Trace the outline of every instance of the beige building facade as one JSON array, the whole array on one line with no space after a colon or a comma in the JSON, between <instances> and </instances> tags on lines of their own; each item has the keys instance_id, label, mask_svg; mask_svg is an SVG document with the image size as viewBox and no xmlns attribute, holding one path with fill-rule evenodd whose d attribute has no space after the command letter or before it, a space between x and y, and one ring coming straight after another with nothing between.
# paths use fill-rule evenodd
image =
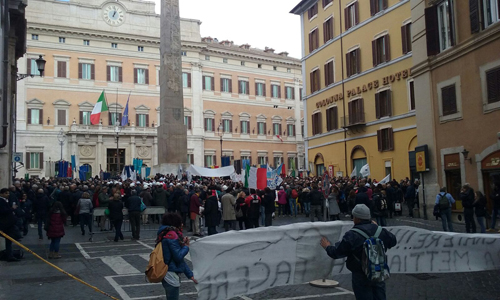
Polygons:
<instances>
[{"instance_id":1,"label":"beige building facade","mask_svg":"<svg viewBox=\"0 0 500 300\"><path fill-rule=\"evenodd\" d=\"M133 158L139 158L148 166L157 165L157 132L160 94L159 77L160 17L154 11L154 2L127 0L120 1L80 0L65 2L45 0L32 0L26 13L28 24L26 56L19 60L19 69L35 75L34 60L41 55L47 61L44 77L28 78L18 84L16 152L24 152L25 166L17 175L48 176L47 164L76 155L80 165L90 165L94 177L100 170L116 172L118 155L121 166L132 164ZM250 159L252 164L266 164L275 165L282 162L300 169L304 164L304 147L302 133L303 118L301 100L302 77L300 61L289 57L286 52L277 53L272 49L259 50L247 45L236 46L230 41L200 36L201 21L181 19L183 87L185 124L188 136L188 163L209 167L221 164L221 156L229 156L231 160ZM101 125L90 125L90 113L103 90L110 111L101 115ZM129 98L128 123L116 132L116 119L120 120ZM61 151L58 135L62 130L65 138Z\"/></svg>"}]
</instances>

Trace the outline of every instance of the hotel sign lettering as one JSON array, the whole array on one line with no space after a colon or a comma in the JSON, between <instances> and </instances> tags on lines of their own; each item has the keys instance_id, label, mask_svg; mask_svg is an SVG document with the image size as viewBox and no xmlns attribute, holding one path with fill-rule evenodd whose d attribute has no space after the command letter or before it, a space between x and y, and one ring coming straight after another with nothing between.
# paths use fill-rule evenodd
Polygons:
<instances>
[{"instance_id":1,"label":"hotel sign lettering","mask_svg":"<svg viewBox=\"0 0 500 300\"><path fill-rule=\"evenodd\" d=\"M495 152L486 157L482 162L482 169L500 169L500 151L496 151L498 152Z\"/></svg>"},{"instance_id":2,"label":"hotel sign lettering","mask_svg":"<svg viewBox=\"0 0 500 300\"><path fill-rule=\"evenodd\" d=\"M336 102L343 99L344 98L342 93L332 96L327 98L323 100L316 103L316 107L318 108L329 105L330 104L334 102Z\"/></svg>"},{"instance_id":3,"label":"hotel sign lettering","mask_svg":"<svg viewBox=\"0 0 500 300\"><path fill-rule=\"evenodd\" d=\"M352 97L356 95L363 93L361 92L366 92L370 90L379 88L380 84L380 80L374 80L374 81L352 89L347 91L347 97ZM407 69L385 77L383 77L382 82L384 86L394 82L396 81L400 81L402 79L406 79L411 76L411 72L410 69Z\"/></svg>"}]
</instances>

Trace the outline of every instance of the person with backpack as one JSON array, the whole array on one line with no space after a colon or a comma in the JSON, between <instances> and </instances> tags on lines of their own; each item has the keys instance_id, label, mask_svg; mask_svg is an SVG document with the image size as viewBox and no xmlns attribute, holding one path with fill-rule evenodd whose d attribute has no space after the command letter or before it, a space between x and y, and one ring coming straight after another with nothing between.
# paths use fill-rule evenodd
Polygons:
<instances>
[{"instance_id":1,"label":"person with backpack","mask_svg":"<svg viewBox=\"0 0 500 300\"><path fill-rule=\"evenodd\" d=\"M258 228L259 226L259 218L261 202L261 198L257 195L255 189L250 189L250 196L248 196L245 200L246 203L248 207L247 215L248 219L249 228Z\"/></svg>"},{"instance_id":2,"label":"person with backpack","mask_svg":"<svg viewBox=\"0 0 500 300\"><path fill-rule=\"evenodd\" d=\"M374 189L373 200L373 215L376 219L378 224L381 226L387 226L386 221L388 208L387 199L386 197L380 189L381 188L377 187Z\"/></svg>"},{"instance_id":3,"label":"person with backpack","mask_svg":"<svg viewBox=\"0 0 500 300\"><path fill-rule=\"evenodd\" d=\"M436 200L435 204L439 207L440 214L442 221L443 231L446 231L453 232L453 226L451 220L451 208L453 203L454 205L455 201L455 200L452 196L452 195L446 192L446 187L442 187L440 190L440 193L436 196Z\"/></svg>"},{"instance_id":4,"label":"person with backpack","mask_svg":"<svg viewBox=\"0 0 500 300\"><path fill-rule=\"evenodd\" d=\"M242 191L238 194L235 206L235 215L237 220L239 224L239 230L241 230L248 229L247 214L248 207L247 206L245 201L246 195L247 194L243 191Z\"/></svg>"},{"instance_id":5,"label":"person with backpack","mask_svg":"<svg viewBox=\"0 0 500 300\"><path fill-rule=\"evenodd\" d=\"M198 283L194 277L193 273L185 262L184 258L188 254L190 242L188 237L183 237L182 229L183 227L182 219L180 215L176 213L166 213L163 217L161 226L158 231L156 244L161 243L163 259L164 264L168 266L168 269L165 276L161 282L165 290L167 300L175 300L179 299L179 293L181 281L179 275L184 273L186 277L196 284Z\"/></svg>"},{"instance_id":6,"label":"person with backpack","mask_svg":"<svg viewBox=\"0 0 500 300\"><path fill-rule=\"evenodd\" d=\"M354 227L345 233L342 240L333 245L323 236L320 243L326 251L327 255L334 259L339 259L347 257L346 266L352 273L352 286L356 299L360 300L369 299L377 299L381 300L386 299L386 292L385 281L388 277L389 271L387 264L387 260L386 251L397 244L396 238L392 233L372 222L371 221L370 210L365 204L358 204L352 211L353 215Z\"/></svg>"}]
</instances>

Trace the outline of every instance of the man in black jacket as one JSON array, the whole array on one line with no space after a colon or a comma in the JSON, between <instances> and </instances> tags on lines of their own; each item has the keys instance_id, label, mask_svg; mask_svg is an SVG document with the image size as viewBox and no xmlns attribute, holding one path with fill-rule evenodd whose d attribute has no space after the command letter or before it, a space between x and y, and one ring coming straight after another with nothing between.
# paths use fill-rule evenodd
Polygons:
<instances>
[{"instance_id":1,"label":"man in black jacket","mask_svg":"<svg viewBox=\"0 0 500 300\"><path fill-rule=\"evenodd\" d=\"M318 188L317 184L313 185L313 190L309 193L309 197L311 204L311 208L310 213L311 222L315 222L315 217L317 217L319 222L322 220L322 209L325 202L324 197L324 196L318 189Z\"/></svg>"},{"instance_id":2,"label":"man in black jacket","mask_svg":"<svg viewBox=\"0 0 500 300\"><path fill-rule=\"evenodd\" d=\"M466 228L466 233L476 233L476 225L474 219L474 202L475 194L473 190L467 182L463 187L459 196L462 201L462 204L464 208L464 216Z\"/></svg>"},{"instance_id":3,"label":"man in black jacket","mask_svg":"<svg viewBox=\"0 0 500 300\"><path fill-rule=\"evenodd\" d=\"M131 193L131 197L128 198L126 203L125 204L125 205L128 210L132 233L132 239L137 240L141 239L140 238L140 233L141 211L141 199L138 195L137 197L137 191L132 189Z\"/></svg>"},{"instance_id":4,"label":"man in black jacket","mask_svg":"<svg viewBox=\"0 0 500 300\"><path fill-rule=\"evenodd\" d=\"M15 203L11 205L8 200L9 194L9 190L5 188L0 190L0 229L6 234L15 239L19 239L20 237L18 229L16 226L16 219L14 211L18 207ZM19 261L19 259L15 258L12 253L12 243L9 239L5 239L5 259L10 262Z\"/></svg>"},{"instance_id":5,"label":"man in black jacket","mask_svg":"<svg viewBox=\"0 0 500 300\"><path fill-rule=\"evenodd\" d=\"M361 262L362 256L363 246L365 239L362 235L351 230L346 232L341 241L333 245L324 237L321 240L321 245L326 251L328 255L334 259L338 259L347 257L346 266L352 273L352 286L356 299L371 299L386 300L385 282L374 282L369 280L363 271ZM354 228L358 229L364 232L370 237L374 236L379 226L371 222L370 211L368 207L363 204L359 204L352 210L354 224ZM396 237L386 229L382 229L379 238L383 243L386 249L394 247L397 243Z\"/></svg>"}]
</instances>

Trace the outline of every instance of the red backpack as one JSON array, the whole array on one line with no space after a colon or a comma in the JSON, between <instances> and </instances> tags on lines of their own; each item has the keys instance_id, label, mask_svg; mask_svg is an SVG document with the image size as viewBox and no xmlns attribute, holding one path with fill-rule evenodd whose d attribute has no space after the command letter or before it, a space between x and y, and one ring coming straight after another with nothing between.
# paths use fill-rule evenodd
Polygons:
<instances>
[{"instance_id":1,"label":"red backpack","mask_svg":"<svg viewBox=\"0 0 500 300\"><path fill-rule=\"evenodd\" d=\"M298 194L296 190L294 188L291 193L291 197L294 199L297 199L298 198Z\"/></svg>"}]
</instances>

